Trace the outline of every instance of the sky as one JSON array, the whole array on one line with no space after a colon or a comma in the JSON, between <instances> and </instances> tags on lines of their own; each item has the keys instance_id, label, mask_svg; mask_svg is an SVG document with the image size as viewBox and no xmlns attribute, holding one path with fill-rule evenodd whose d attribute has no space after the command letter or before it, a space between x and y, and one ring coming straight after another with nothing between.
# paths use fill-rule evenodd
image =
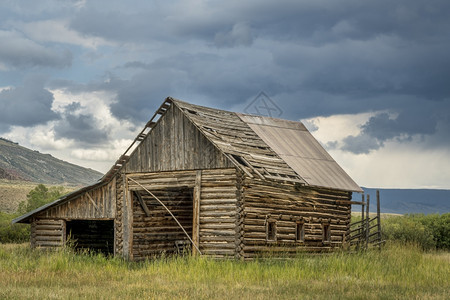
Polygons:
<instances>
[{"instance_id":1,"label":"sky","mask_svg":"<svg viewBox=\"0 0 450 300\"><path fill-rule=\"evenodd\" d=\"M148 1L7 0L0 3L0 135L24 146L82 166L106 172L126 149L168 95L191 103L233 111L266 114L286 119L302 121L349 175L361 186L385 188L450 188L450 0L384 0L372 1L350 0L210 1L192 0ZM273 108L264 112L262 103Z\"/></svg>"}]
</instances>

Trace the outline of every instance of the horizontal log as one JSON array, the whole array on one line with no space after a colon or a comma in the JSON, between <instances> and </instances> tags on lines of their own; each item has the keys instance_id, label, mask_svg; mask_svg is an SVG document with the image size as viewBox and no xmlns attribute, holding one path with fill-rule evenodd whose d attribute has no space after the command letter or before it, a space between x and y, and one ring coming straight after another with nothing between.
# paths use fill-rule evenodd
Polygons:
<instances>
[{"instance_id":1,"label":"horizontal log","mask_svg":"<svg viewBox=\"0 0 450 300\"><path fill-rule=\"evenodd\" d=\"M36 230L33 235L39 235L46 236L44 235L51 236L62 236L63 233L62 230Z\"/></svg>"},{"instance_id":2,"label":"horizontal log","mask_svg":"<svg viewBox=\"0 0 450 300\"><path fill-rule=\"evenodd\" d=\"M60 247L62 246L62 242L43 241L36 241L35 245L37 246L35 247Z\"/></svg>"},{"instance_id":3,"label":"horizontal log","mask_svg":"<svg viewBox=\"0 0 450 300\"><path fill-rule=\"evenodd\" d=\"M231 217L222 217L218 218L210 217L200 217L200 221L201 227L203 224L207 224L226 223L231 223L235 224L236 220L235 216Z\"/></svg>"},{"instance_id":4,"label":"horizontal log","mask_svg":"<svg viewBox=\"0 0 450 300\"><path fill-rule=\"evenodd\" d=\"M61 236L37 236L33 238L35 239L33 240L38 241L52 241L61 242L63 241L63 237Z\"/></svg>"},{"instance_id":5,"label":"horizontal log","mask_svg":"<svg viewBox=\"0 0 450 300\"><path fill-rule=\"evenodd\" d=\"M201 251L203 255L217 255L230 256L234 256L235 254L235 250L233 249L204 249L200 248Z\"/></svg>"},{"instance_id":6,"label":"horizontal log","mask_svg":"<svg viewBox=\"0 0 450 300\"><path fill-rule=\"evenodd\" d=\"M234 211L236 210L236 206L234 204L232 205L200 205L200 210L202 215L203 210L204 211Z\"/></svg>"},{"instance_id":7,"label":"horizontal log","mask_svg":"<svg viewBox=\"0 0 450 300\"><path fill-rule=\"evenodd\" d=\"M200 216L201 218L216 217L228 217L235 218L236 216L236 211L234 210L230 210L232 211L203 211Z\"/></svg>"},{"instance_id":8,"label":"horizontal log","mask_svg":"<svg viewBox=\"0 0 450 300\"><path fill-rule=\"evenodd\" d=\"M229 199L220 198L214 199L201 199L200 204L203 205L236 205L237 201L236 199L236 195L234 195L233 198Z\"/></svg>"},{"instance_id":9,"label":"horizontal log","mask_svg":"<svg viewBox=\"0 0 450 300\"><path fill-rule=\"evenodd\" d=\"M234 242L236 239L234 235L232 236L201 236L200 243L215 242Z\"/></svg>"},{"instance_id":10,"label":"horizontal log","mask_svg":"<svg viewBox=\"0 0 450 300\"><path fill-rule=\"evenodd\" d=\"M42 231L40 230L47 231L62 231L62 226L60 225L36 225L35 228L36 231Z\"/></svg>"},{"instance_id":11,"label":"horizontal log","mask_svg":"<svg viewBox=\"0 0 450 300\"><path fill-rule=\"evenodd\" d=\"M235 229L236 225L233 223L208 223L204 224L200 224L200 231L203 229L215 229L219 230L224 229Z\"/></svg>"},{"instance_id":12,"label":"horizontal log","mask_svg":"<svg viewBox=\"0 0 450 300\"><path fill-rule=\"evenodd\" d=\"M210 229L200 228L200 238L201 240L203 236L234 236L235 234L235 230L220 230Z\"/></svg>"},{"instance_id":13,"label":"horizontal log","mask_svg":"<svg viewBox=\"0 0 450 300\"><path fill-rule=\"evenodd\" d=\"M201 192L201 198L202 200L209 199L219 199L217 198L224 199L236 199L236 192L224 193L207 193Z\"/></svg>"},{"instance_id":14,"label":"horizontal log","mask_svg":"<svg viewBox=\"0 0 450 300\"><path fill-rule=\"evenodd\" d=\"M222 249L235 249L235 247L236 247L234 242L232 243L204 243L200 242L200 248L205 250Z\"/></svg>"}]
</instances>

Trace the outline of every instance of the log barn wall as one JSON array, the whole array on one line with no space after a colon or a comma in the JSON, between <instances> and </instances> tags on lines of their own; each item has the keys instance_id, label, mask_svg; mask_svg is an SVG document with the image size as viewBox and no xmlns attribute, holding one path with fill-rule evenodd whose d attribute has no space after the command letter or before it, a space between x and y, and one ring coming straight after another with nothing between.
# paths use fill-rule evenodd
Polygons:
<instances>
[{"instance_id":1,"label":"log barn wall","mask_svg":"<svg viewBox=\"0 0 450 300\"><path fill-rule=\"evenodd\" d=\"M36 248L49 249L61 247L65 244L65 221L60 219L46 219L34 218L31 223L31 247Z\"/></svg>"},{"instance_id":2,"label":"log barn wall","mask_svg":"<svg viewBox=\"0 0 450 300\"><path fill-rule=\"evenodd\" d=\"M253 258L260 255L273 254L294 255L298 250L315 251L330 250L335 247L341 246L349 229L351 214L351 206L349 202L351 198L351 192L298 186L291 184L284 184L248 178L244 178L242 186L244 215L243 219L242 256L246 258ZM275 240L270 242L267 238L268 222L275 223ZM297 240L296 232L298 223L303 225L304 232L303 241ZM323 241L323 226L329 226L330 232L330 242Z\"/></svg>"},{"instance_id":3,"label":"log barn wall","mask_svg":"<svg viewBox=\"0 0 450 300\"><path fill-rule=\"evenodd\" d=\"M129 160L125 165L124 172L129 173L181 170L210 169L219 168L229 168L234 166L226 157L225 155L212 144L207 139L183 113L183 112L173 104L162 117L158 121L146 137L130 156Z\"/></svg>"},{"instance_id":4,"label":"log barn wall","mask_svg":"<svg viewBox=\"0 0 450 300\"><path fill-rule=\"evenodd\" d=\"M156 200L134 181L138 182L161 200L179 220L192 239L196 242L202 254L222 258L235 256L236 212L237 195L236 190L236 168L222 169L132 174L126 175L134 180L128 180L128 188L131 192L133 200L132 233L131 258L137 260L164 252L172 253L177 251L176 242L181 244L184 242L191 250L191 246L187 238L172 218ZM140 194L150 214L147 216L135 193L136 191ZM198 192L198 212L194 212L194 200Z\"/></svg>"},{"instance_id":5,"label":"log barn wall","mask_svg":"<svg viewBox=\"0 0 450 300\"><path fill-rule=\"evenodd\" d=\"M31 224L31 247L50 248L63 246L66 240L66 226L65 222L68 220L110 220L114 219L116 207L116 180L112 181L104 185L83 193L77 197L66 202L60 205L49 208L35 216Z\"/></svg>"}]
</instances>

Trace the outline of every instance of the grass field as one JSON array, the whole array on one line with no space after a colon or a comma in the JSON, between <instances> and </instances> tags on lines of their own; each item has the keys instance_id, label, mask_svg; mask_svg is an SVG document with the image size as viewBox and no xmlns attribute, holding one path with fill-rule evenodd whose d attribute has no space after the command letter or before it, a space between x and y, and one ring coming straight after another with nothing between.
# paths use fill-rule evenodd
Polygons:
<instances>
[{"instance_id":1,"label":"grass field","mask_svg":"<svg viewBox=\"0 0 450 300\"><path fill-rule=\"evenodd\" d=\"M202 258L179 257L165 258L139 263L126 262L120 259L109 259L99 255L77 255L67 250L56 252L31 251L26 244L19 245L3 244L0 248L0 299L163 299L305 299L450 299L450 252L424 252L413 246L389 245L381 251L375 250L364 253L339 253L323 256L314 256L302 255L295 259L287 260L267 259L247 262L237 261L218 261Z\"/></svg>"}]
</instances>

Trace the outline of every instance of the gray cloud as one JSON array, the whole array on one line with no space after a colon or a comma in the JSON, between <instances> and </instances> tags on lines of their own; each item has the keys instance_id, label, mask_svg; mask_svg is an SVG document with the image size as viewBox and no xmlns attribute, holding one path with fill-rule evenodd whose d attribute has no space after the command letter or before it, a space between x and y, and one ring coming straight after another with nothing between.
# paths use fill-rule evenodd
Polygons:
<instances>
[{"instance_id":1,"label":"gray cloud","mask_svg":"<svg viewBox=\"0 0 450 300\"><path fill-rule=\"evenodd\" d=\"M6 89L0 92L0 125L5 130L14 125L28 127L34 126L40 124L44 124L49 121L59 119L59 115L52 110L52 105L54 98L52 93L43 88L44 81L41 77L31 76L25 82L23 86L15 88Z\"/></svg>"},{"instance_id":2,"label":"gray cloud","mask_svg":"<svg viewBox=\"0 0 450 300\"><path fill-rule=\"evenodd\" d=\"M218 47L226 47L245 46L249 46L253 43L253 38L251 33L251 29L247 25L243 23L236 23L230 31L226 32L219 32L215 34L214 40L214 44Z\"/></svg>"},{"instance_id":3,"label":"gray cloud","mask_svg":"<svg viewBox=\"0 0 450 300\"><path fill-rule=\"evenodd\" d=\"M169 95L197 103L227 109L244 106L262 90L269 94L285 114L281 117L294 119L375 111L389 111L391 115L383 114L376 115L361 128L361 135L346 138L343 149L355 152L381 148L387 140L407 141L416 136L425 136L431 144L438 145L442 139L429 139L440 134L449 125L450 97L450 59L448 55L450 22L450 2L414 0L360 2L352 0L337 1L233 1L207 2L180 1L159 3L137 0L133 6L121 1L108 1L108 5L98 1L88 1L83 8L64 13L64 7L57 11L69 19L70 28L87 37L102 37L119 46L108 46L94 53L82 53L84 65L78 65L70 75L56 75L50 86L63 88L73 92L108 90L118 95L110 108L115 117L139 123L146 121L165 97ZM45 44L45 49L61 55L61 48ZM9 65L26 66L23 62L10 60Z\"/></svg>"},{"instance_id":4,"label":"gray cloud","mask_svg":"<svg viewBox=\"0 0 450 300\"><path fill-rule=\"evenodd\" d=\"M419 105L424 103L416 102L413 106L407 107L400 111L396 117L392 117L387 113L379 113L371 117L366 123L362 125L360 134L356 136L349 136L344 139L342 149L356 154L369 153L382 147L386 141L395 140L399 142L407 142L412 140L416 136L429 139L429 137L435 135L441 136L443 134L448 136L445 130L439 126L450 127L448 112L448 101L442 101L427 106ZM431 139L434 147L438 146L447 147L450 145L450 138Z\"/></svg>"},{"instance_id":5,"label":"gray cloud","mask_svg":"<svg viewBox=\"0 0 450 300\"><path fill-rule=\"evenodd\" d=\"M0 39L1 43L0 50L0 62L7 66L11 66L16 68L37 67L65 68L70 66L72 62L72 53L67 49L50 49L39 44L22 36L16 32L0 31Z\"/></svg>"},{"instance_id":6,"label":"gray cloud","mask_svg":"<svg viewBox=\"0 0 450 300\"><path fill-rule=\"evenodd\" d=\"M93 115L80 113L79 111L82 107L80 103L74 102L65 107L65 111L62 115L62 119L55 124L54 127L55 137L59 139L62 138L72 139L72 140L86 144L100 144L105 142L109 136L109 130L107 129L98 127L98 122Z\"/></svg>"}]
</instances>

